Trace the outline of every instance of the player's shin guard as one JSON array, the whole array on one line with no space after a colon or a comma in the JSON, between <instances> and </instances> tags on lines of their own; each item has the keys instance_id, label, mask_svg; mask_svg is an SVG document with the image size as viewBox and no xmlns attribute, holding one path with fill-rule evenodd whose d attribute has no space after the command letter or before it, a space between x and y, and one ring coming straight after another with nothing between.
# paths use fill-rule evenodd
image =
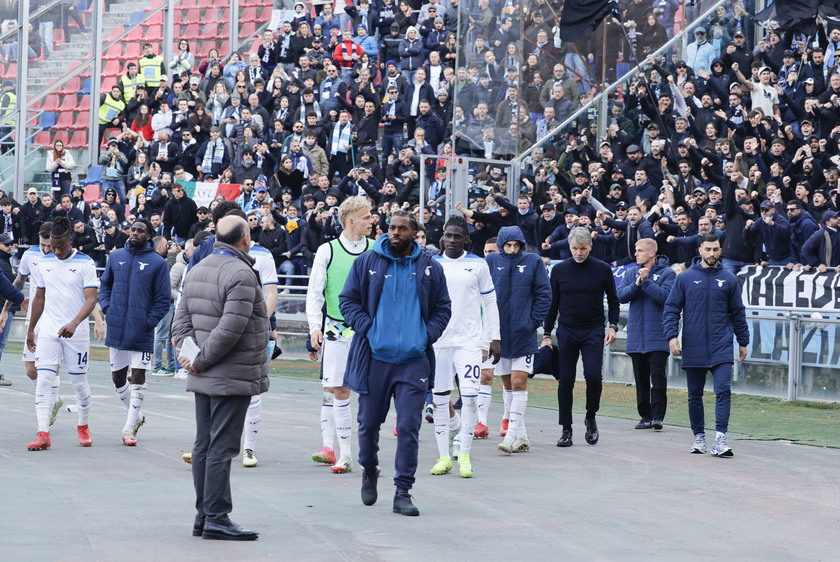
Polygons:
<instances>
[{"instance_id":1,"label":"player's shin guard","mask_svg":"<svg viewBox=\"0 0 840 562\"><path fill-rule=\"evenodd\" d=\"M39 432L49 432L49 420L53 404L51 400L52 394L52 388L56 375L58 365L37 368L37 374L35 396L35 408Z\"/></svg>"},{"instance_id":2,"label":"player's shin guard","mask_svg":"<svg viewBox=\"0 0 840 562\"><path fill-rule=\"evenodd\" d=\"M477 407L477 415L478 423L482 423L486 426L487 424L489 408L492 396L492 385L480 385L479 394L476 401Z\"/></svg>"},{"instance_id":3,"label":"player's shin guard","mask_svg":"<svg viewBox=\"0 0 840 562\"><path fill-rule=\"evenodd\" d=\"M503 389L503 394L504 412L503 419L510 419L510 414L511 404L513 392L507 389Z\"/></svg>"},{"instance_id":4,"label":"player's shin guard","mask_svg":"<svg viewBox=\"0 0 840 562\"><path fill-rule=\"evenodd\" d=\"M339 451L338 462L348 461L352 457L351 438L352 417L351 413L350 398L342 400L340 399L334 399L334 419L336 435L338 439Z\"/></svg>"},{"instance_id":5,"label":"player's shin guard","mask_svg":"<svg viewBox=\"0 0 840 562\"><path fill-rule=\"evenodd\" d=\"M252 397L246 414L245 427L244 449L249 450L255 450L256 438L261 426L261 396L257 395Z\"/></svg>"},{"instance_id":6,"label":"player's shin guard","mask_svg":"<svg viewBox=\"0 0 840 562\"><path fill-rule=\"evenodd\" d=\"M76 396L76 403L78 408L79 426L84 426L88 424L88 419L91 400L91 393L87 378L87 373L69 373Z\"/></svg>"},{"instance_id":7,"label":"player's shin guard","mask_svg":"<svg viewBox=\"0 0 840 562\"><path fill-rule=\"evenodd\" d=\"M444 457L449 456L449 409L450 395L439 395L433 394L435 439L439 450L439 457Z\"/></svg>"},{"instance_id":8,"label":"player's shin guard","mask_svg":"<svg viewBox=\"0 0 840 562\"><path fill-rule=\"evenodd\" d=\"M130 395L128 413L124 430L129 432L134 433L134 428L141 416L141 412L146 390L146 385L130 384Z\"/></svg>"},{"instance_id":9,"label":"player's shin guard","mask_svg":"<svg viewBox=\"0 0 840 562\"><path fill-rule=\"evenodd\" d=\"M119 388L114 388L118 398L122 401L126 408L130 410L131 402L131 386L127 381L123 386Z\"/></svg>"},{"instance_id":10,"label":"player's shin guard","mask_svg":"<svg viewBox=\"0 0 840 562\"><path fill-rule=\"evenodd\" d=\"M50 411L54 407L56 403L59 399L60 391L60 375L56 372L51 389L50 400Z\"/></svg>"},{"instance_id":11,"label":"player's shin guard","mask_svg":"<svg viewBox=\"0 0 840 562\"><path fill-rule=\"evenodd\" d=\"M524 417L527 404L528 395L527 391L513 391L512 394L509 428L508 435L513 434L513 438L527 439L527 434L525 430Z\"/></svg>"},{"instance_id":12,"label":"player's shin guard","mask_svg":"<svg viewBox=\"0 0 840 562\"><path fill-rule=\"evenodd\" d=\"M476 423L477 396L469 395L462 395L460 446L460 454L464 454L469 455L471 451L471 447L474 435L474 430Z\"/></svg>"},{"instance_id":13,"label":"player's shin guard","mask_svg":"<svg viewBox=\"0 0 840 562\"><path fill-rule=\"evenodd\" d=\"M321 431L323 446L332 449L334 445L336 433L334 414L334 396L332 393L324 392L321 410Z\"/></svg>"}]
</instances>

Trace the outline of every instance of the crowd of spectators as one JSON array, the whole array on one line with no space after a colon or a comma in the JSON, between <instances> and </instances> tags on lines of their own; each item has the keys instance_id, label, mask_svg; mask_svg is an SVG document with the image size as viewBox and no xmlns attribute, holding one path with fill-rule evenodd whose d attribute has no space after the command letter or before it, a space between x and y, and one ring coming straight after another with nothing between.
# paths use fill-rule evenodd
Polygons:
<instances>
[{"instance_id":1,"label":"crowd of spectators","mask_svg":"<svg viewBox=\"0 0 840 562\"><path fill-rule=\"evenodd\" d=\"M621 4L622 21L613 18L573 45L562 42L558 29L561 4L539 0L476 0L459 7L459 1L361 0L336 14L330 4L296 5L276 31L267 30L255 53L195 60L189 41L181 40L171 61L164 61L149 44L101 101L100 136L118 130L101 154L104 201L88 205L77 188L69 193L71 169L61 145L53 149L55 209L35 193L21 209L27 214L69 213L79 220L80 248L102 261L134 219L147 217L165 238L179 246L208 225L209 208L195 206L179 182L197 181L240 185L238 201L249 215L253 238L271 250L281 274L306 274L318 245L339 235L336 207L346 196L369 196L375 205L375 236L386 230L390 214L399 209L423 210L426 244L436 248L441 235L442 205L451 186L447 158L456 155L508 161L540 140L542 144L523 162L517 186L497 165L473 165L469 196L457 205L471 221L472 251L482 256L484 243L506 225L522 226L529 248L548 262L569 256L565 238L572 226L590 227L595 244L593 255L616 265L631 263L636 239L651 237L675 267L687 267L696 255L696 234L711 231L723 237L723 264L734 270L751 263L810 269L840 266L836 215L840 122L839 30L819 20L812 37L776 30L754 40L749 10L739 2L723 6L696 28L681 60L676 54L650 55L685 24L679 2L634 0ZM586 112L560 133L554 129L592 98L601 76L615 77L617 62L642 61L644 72L627 81L610 102L608 131L599 135L594 112ZM25 244L33 244L31 230L13 234ZM420 165L425 166L426 185L420 185ZM602 52L606 34L610 52Z\"/></svg>"}]
</instances>

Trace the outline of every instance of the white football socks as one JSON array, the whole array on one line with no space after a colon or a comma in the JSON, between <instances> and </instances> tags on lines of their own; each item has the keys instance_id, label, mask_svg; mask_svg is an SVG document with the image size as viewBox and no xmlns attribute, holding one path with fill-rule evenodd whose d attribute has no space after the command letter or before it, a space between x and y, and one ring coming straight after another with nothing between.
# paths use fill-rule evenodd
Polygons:
<instances>
[{"instance_id":1,"label":"white football socks","mask_svg":"<svg viewBox=\"0 0 840 562\"><path fill-rule=\"evenodd\" d=\"M503 389L503 394L504 412L503 419L510 419L510 412L512 396L512 390Z\"/></svg>"},{"instance_id":2,"label":"white football socks","mask_svg":"<svg viewBox=\"0 0 840 562\"><path fill-rule=\"evenodd\" d=\"M136 423L140 418L141 412L146 390L146 385L130 384L130 394L127 418L126 423L123 429L123 432L133 433L133 430Z\"/></svg>"},{"instance_id":3,"label":"white football socks","mask_svg":"<svg viewBox=\"0 0 840 562\"><path fill-rule=\"evenodd\" d=\"M335 429L336 434L340 451L338 462L342 463L352 459L351 435L352 421L350 398L342 400L340 399L334 399L333 410Z\"/></svg>"},{"instance_id":4,"label":"white football socks","mask_svg":"<svg viewBox=\"0 0 840 562\"><path fill-rule=\"evenodd\" d=\"M88 419L91 401L91 392L87 377L87 373L69 373L76 396L76 403L78 408L79 426L84 426L88 424Z\"/></svg>"},{"instance_id":5,"label":"white football socks","mask_svg":"<svg viewBox=\"0 0 840 562\"><path fill-rule=\"evenodd\" d=\"M324 392L323 397L321 411L321 430L323 447L333 448L336 434L334 415L334 396L332 393Z\"/></svg>"},{"instance_id":6,"label":"white football socks","mask_svg":"<svg viewBox=\"0 0 840 562\"><path fill-rule=\"evenodd\" d=\"M527 439L527 433L525 429L524 420L525 411L527 406L527 391L512 391L512 397L508 433L506 437L510 437L514 440L518 438L523 439Z\"/></svg>"},{"instance_id":7,"label":"white football socks","mask_svg":"<svg viewBox=\"0 0 840 562\"><path fill-rule=\"evenodd\" d=\"M478 422L486 426L488 418L489 408L492 396L492 385L480 385L479 393L476 401L477 407L477 416Z\"/></svg>"},{"instance_id":8,"label":"white football socks","mask_svg":"<svg viewBox=\"0 0 840 562\"><path fill-rule=\"evenodd\" d=\"M52 407L51 400L53 383L56 376L56 372L58 365L53 368L43 367L37 370L37 378L35 382L36 387L35 394L35 409L39 432L49 432L49 423Z\"/></svg>"},{"instance_id":9,"label":"white football socks","mask_svg":"<svg viewBox=\"0 0 840 562\"><path fill-rule=\"evenodd\" d=\"M260 429L261 419L261 395L252 396L246 415L245 428L244 449L254 450L257 436Z\"/></svg>"},{"instance_id":10,"label":"white football socks","mask_svg":"<svg viewBox=\"0 0 840 562\"><path fill-rule=\"evenodd\" d=\"M449 456L449 439L448 435L449 423L449 408L450 396L433 394L435 439L439 450L439 457Z\"/></svg>"},{"instance_id":11,"label":"white football socks","mask_svg":"<svg viewBox=\"0 0 840 562\"><path fill-rule=\"evenodd\" d=\"M462 395L460 443L460 450L459 454L469 456L474 435L474 429L476 424L477 396L466 395Z\"/></svg>"},{"instance_id":12,"label":"white football socks","mask_svg":"<svg viewBox=\"0 0 840 562\"><path fill-rule=\"evenodd\" d=\"M126 381L123 386L119 388L115 388L116 393L118 397L123 403L127 409L130 409L131 388L129 383Z\"/></svg>"}]
</instances>

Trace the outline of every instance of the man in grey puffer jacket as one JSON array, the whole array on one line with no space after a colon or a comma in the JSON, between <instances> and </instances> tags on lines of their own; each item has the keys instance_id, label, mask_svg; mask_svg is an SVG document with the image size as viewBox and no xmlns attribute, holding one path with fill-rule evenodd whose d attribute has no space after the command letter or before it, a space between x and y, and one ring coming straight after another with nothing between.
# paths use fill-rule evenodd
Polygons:
<instances>
[{"instance_id":1,"label":"man in grey puffer jacket","mask_svg":"<svg viewBox=\"0 0 840 562\"><path fill-rule=\"evenodd\" d=\"M216 540L255 540L259 535L232 522L229 517L232 507L230 484L231 459L238 455L245 417L252 396L265 392L268 388L266 349L270 327L260 280L252 267L255 260L249 256L250 231L241 211L222 218L218 223L213 253L192 268L185 279L183 293L172 328L173 340L179 351L179 362L188 371L187 390L195 393L197 435L192 454L192 463L197 509L193 535ZM192 363L180 352L186 337L193 337L200 351Z\"/></svg>"}]
</instances>

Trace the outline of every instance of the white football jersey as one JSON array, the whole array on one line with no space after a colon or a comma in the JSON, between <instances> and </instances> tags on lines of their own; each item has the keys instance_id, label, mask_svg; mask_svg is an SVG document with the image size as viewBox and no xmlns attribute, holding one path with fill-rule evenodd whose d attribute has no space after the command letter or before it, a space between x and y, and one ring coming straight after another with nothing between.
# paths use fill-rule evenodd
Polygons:
<instances>
[{"instance_id":1,"label":"white football jersey","mask_svg":"<svg viewBox=\"0 0 840 562\"><path fill-rule=\"evenodd\" d=\"M270 290L275 290L278 283L278 278L274 259L270 251L252 241L249 251L249 255L256 260L253 268L258 272L263 289L264 297L266 292L266 286L272 284L276 287L271 287Z\"/></svg>"},{"instance_id":2,"label":"white football jersey","mask_svg":"<svg viewBox=\"0 0 840 562\"><path fill-rule=\"evenodd\" d=\"M52 253L43 257L36 268L30 272L37 288L45 290L45 300L43 312L38 324L40 334L57 335L60 329L74 319L85 304L84 290L88 288L100 288L93 259L73 249L72 255L66 259L60 260ZM77 340L89 340L89 330L85 324L83 329L77 329L72 339Z\"/></svg>"},{"instance_id":3,"label":"white football jersey","mask_svg":"<svg viewBox=\"0 0 840 562\"><path fill-rule=\"evenodd\" d=\"M491 339L499 339L500 325L494 285L487 263L481 258L471 253L466 253L457 259L451 259L440 253L434 257L444 270L451 303L451 318L445 330L433 347L477 347L488 350Z\"/></svg>"},{"instance_id":4,"label":"white football jersey","mask_svg":"<svg viewBox=\"0 0 840 562\"><path fill-rule=\"evenodd\" d=\"M25 251L20 260L18 268L18 273L25 277L31 276L33 271L37 268L39 262L43 259L44 255L39 246L34 246ZM30 279L29 286L29 298L30 306L34 298L37 291L37 286L33 279ZM31 314L31 306L26 310L26 316L27 324Z\"/></svg>"}]
</instances>

